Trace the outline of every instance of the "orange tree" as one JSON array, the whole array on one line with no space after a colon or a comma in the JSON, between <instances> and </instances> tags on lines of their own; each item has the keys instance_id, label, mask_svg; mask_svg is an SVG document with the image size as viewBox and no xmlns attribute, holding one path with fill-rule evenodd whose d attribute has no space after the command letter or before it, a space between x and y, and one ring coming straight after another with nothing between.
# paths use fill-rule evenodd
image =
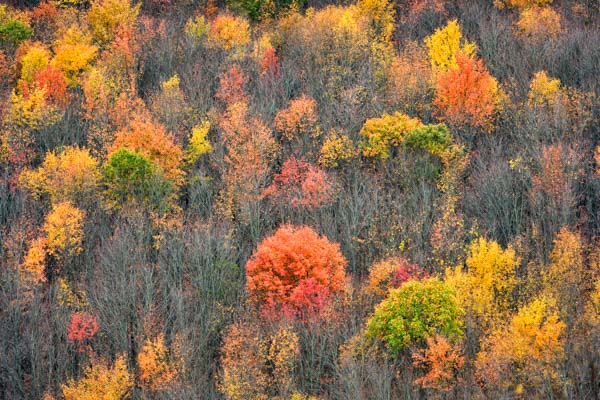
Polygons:
<instances>
[{"instance_id":1,"label":"orange tree","mask_svg":"<svg viewBox=\"0 0 600 400\"><path fill-rule=\"evenodd\" d=\"M335 293L342 291L344 287L346 261L340 251L339 244L331 243L326 237L320 236L312 229L306 226L297 227L286 224L277 230L274 235L263 240L258 246L256 251L246 265L247 290L253 300L268 314L277 309L288 315L313 315L323 310L327 303Z\"/></svg>"}]
</instances>

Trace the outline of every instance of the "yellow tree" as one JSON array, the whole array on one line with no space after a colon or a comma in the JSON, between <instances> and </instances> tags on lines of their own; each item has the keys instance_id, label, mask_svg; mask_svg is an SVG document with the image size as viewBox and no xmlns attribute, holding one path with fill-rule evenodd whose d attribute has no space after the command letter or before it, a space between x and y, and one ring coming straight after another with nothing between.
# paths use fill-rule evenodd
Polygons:
<instances>
[{"instance_id":1,"label":"yellow tree","mask_svg":"<svg viewBox=\"0 0 600 400\"><path fill-rule=\"evenodd\" d=\"M54 45L55 55L51 62L52 65L62 71L67 79L69 86L74 87L79 85L79 78L80 74L90 69L92 61L97 57L97 48L91 44L91 37L81 30L79 26L74 23Z\"/></svg>"},{"instance_id":2,"label":"yellow tree","mask_svg":"<svg viewBox=\"0 0 600 400\"><path fill-rule=\"evenodd\" d=\"M560 319L554 298L541 296L535 299L529 304L521 308L506 327L497 330L485 340L482 351L478 354L476 362L477 374L489 390L504 388L512 389L515 394L525 394L527 398L549 398L561 383L558 369L564 357L564 334L566 326Z\"/></svg>"},{"instance_id":3,"label":"yellow tree","mask_svg":"<svg viewBox=\"0 0 600 400\"><path fill-rule=\"evenodd\" d=\"M94 0L88 14L88 18L92 31L94 39L101 45L109 43L114 37L119 28L127 28L132 26L135 22L141 7L141 1L132 7L130 0Z\"/></svg>"},{"instance_id":4,"label":"yellow tree","mask_svg":"<svg viewBox=\"0 0 600 400\"><path fill-rule=\"evenodd\" d=\"M457 67L456 58L457 54L461 53L469 57L473 56L475 52L475 45L467 41L463 41L461 28L457 20L450 20L446 26L437 30L430 36L425 39L425 43L428 49L432 67L435 73L441 73Z\"/></svg>"},{"instance_id":5,"label":"yellow tree","mask_svg":"<svg viewBox=\"0 0 600 400\"><path fill-rule=\"evenodd\" d=\"M55 204L61 202L69 201L75 204L84 204L91 200L98 186L99 175L98 164L95 158L91 156L88 149L68 146L60 152L48 152L41 166L34 170L25 170L20 177L20 183L27 188L35 199L39 199L42 195L49 195L51 202Z\"/></svg>"},{"instance_id":6,"label":"yellow tree","mask_svg":"<svg viewBox=\"0 0 600 400\"><path fill-rule=\"evenodd\" d=\"M43 227L46 237L46 250L48 254L60 258L66 256L78 254L83 250L82 246L83 238L83 220L86 213L76 208L69 202L62 202L54 205L51 211L47 216Z\"/></svg>"},{"instance_id":7,"label":"yellow tree","mask_svg":"<svg viewBox=\"0 0 600 400\"><path fill-rule=\"evenodd\" d=\"M84 377L77 381L72 379L66 384L61 385L64 400L121 400L130 398L134 383L127 369L125 354L118 356L112 366L102 361L97 361L86 369Z\"/></svg>"},{"instance_id":8,"label":"yellow tree","mask_svg":"<svg viewBox=\"0 0 600 400\"><path fill-rule=\"evenodd\" d=\"M466 261L467 271L463 270L462 266L446 269L446 282L456 290L461 306L467 310L467 314L475 318L475 324L480 326L485 330L498 324L505 320L510 314L512 304L512 295L517 283L516 270L519 265L520 261L515 252L510 246L504 251L498 243L480 238L471 244L468 257Z\"/></svg>"}]
</instances>

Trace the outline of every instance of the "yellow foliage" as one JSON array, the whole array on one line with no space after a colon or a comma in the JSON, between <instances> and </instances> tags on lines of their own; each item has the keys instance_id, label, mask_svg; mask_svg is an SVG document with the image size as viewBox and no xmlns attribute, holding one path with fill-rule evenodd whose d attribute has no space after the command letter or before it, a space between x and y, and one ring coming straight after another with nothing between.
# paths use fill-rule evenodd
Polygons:
<instances>
[{"instance_id":1,"label":"yellow foliage","mask_svg":"<svg viewBox=\"0 0 600 400\"><path fill-rule=\"evenodd\" d=\"M293 382L293 371L296 363L299 357L300 350L298 337L289 327L281 326L276 333L272 336L268 354L268 360L273 366L273 373L274 383L278 388L280 395L287 394L291 389Z\"/></svg>"},{"instance_id":2,"label":"yellow foliage","mask_svg":"<svg viewBox=\"0 0 600 400\"><path fill-rule=\"evenodd\" d=\"M118 356L113 366L109 366L99 362L87 368L84 377L78 381L71 380L66 384L61 385L64 400L120 400L130 398L134 383L127 369L125 354Z\"/></svg>"},{"instance_id":3,"label":"yellow foliage","mask_svg":"<svg viewBox=\"0 0 600 400\"><path fill-rule=\"evenodd\" d=\"M564 340L563 336L566 326L564 322L560 321L555 302L551 297L538 297L529 304L521 308L507 327L498 330L486 340L483 346L483 351L478 354L476 365L480 375L488 384L503 387L512 387L521 390L533 389L544 382L555 384L560 380L556 369L564 357Z\"/></svg>"},{"instance_id":4,"label":"yellow foliage","mask_svg":"<svg viewBox=\"0 0 600 400\"><path fill-rule=\"evenodd\" d=\"M36 73L43 70L47 67L51 56L50 52L44 44L37 42L29 47L21 60L21 79L29 83L29 84L33 83Z\"/></svg>"},{"instance_id":5,"label":"yellow foliage","mask_svg":"<svg viewBox=\"0 0 600 400\"><path fill-rule=\"evenodd\" d=\"M425 39L425 43L428 49L432 67L435 73L441 73L458 67L456 57L459 52L470 57L474 56L476 48L474 44L462 39L461 27L456 20L452 20L443 28L439 28L430 36Z\"/></svg>"},{"instance_id":6,"label":"yellow foliage","mask_svg":"<svg viewBox=\"0 0 600 400\"><path fill-rule=\"evenodd\" d=\"M46 127L51 126L61 118L61 113L55 108L47 103L46 98L46 89L38 87L34 85L27 93L23 93L14 89L11 93L10 99L11 103L9 115L7 120L14 125L34 130L42 129Z\"/></svg>"},{"instance_id":7,"label":"yellow foliage","mask_svg":"<svg viewBox=\"0 0 600 400\"><path fill-rule=\"evenodd\" d=\"M123 27L129 27L134 24L141 8L141 2L131 7L131 0L95 0L92 4L91 8L88 14L88 18L92 31L94 39L101 45L105 45L113 39L118 28Z\"/></svg>"},{"instance_id":8,"label":"yellow foliage","mask_svg":"<svg viewBox=\"0 0 600 400\"><path fill-rule=\"evenodd\" d=\"M531 106L542 106L546 105L553 106L558 102L562 93L561 84L560 80L549 78L545 71L539 71L534 76L531 82L528 97L528 104Z\"/></svg>"},{"instance_id":9,"label":"yellow foliage","mask_svg":"<svg viewBox=\"0 0 600 400\"><path fill-rule=\"evenodd\" d=\"M521 34L535 40L544 40L550 37L555 37L561 32L561 16L551 8L532 7L522 10L520 14L519 19L516 24Z\"/></svg>"},{"instance_id":10,"label":"yellow foliage","mask_svg":"<svg viewBox=\"0 0 600 400\"><path fill-rule=\"evenodd\" d=\"M387 297L390 289L392 288L391 284L392 274L400 267L396 260L392 258L375 263L370 269L367 284L363 290L366 295L380 297L382 298Z\"/></svg>"},{"instance_id":11,"label":"yellow foliage","mask_svg":"<svg viewBox=\"0 0 600 400\"><path fill-rule=\"evenodd\" d=\"M450 268L446 270L446 283L456 291L460 305L471 312L482 321L482 325L485 330L501 321L509 315L510 310L512 293L517 283L516 269L521 261L510 246L504 251L498 243L480 238L470 246L470 253L466 261L467 269L466 273L460 265L454 269Z\"/></svg>"},{"instance_id":12,"label":"yellow foliage","mask_svg":"<svg viewBox=\"0 0 600 400\"><path fill-rule=\"evenodd\" d=\"M55 55L51 62L53 66L63 71L69 85L73 87L78 85L78 79L80 74L86 71L91 67L91 63L96 57L98 49L91 42L91 38L87 35L76 25L72 25L65 33L62 38L55 43Z\"/></svg>"},{"instance_id":13,"label":"yellow foliage","mask_svg":"<svg viewBox=\"0 0 600 400\"><path fill-rule=\"evenodd\" d=\"M560 309L569 317L574 317L577 312L577 304L581 296L583 285L587 280L586 271L583 255L583 245L578 234L572 232L564 226L557 235L553 243L553 247L550 257L550 263L544 277L544 285L548 293L558 300Z\"/></svg>"},{"instance_id":14,"label":"yellow foliage","mask_svg":"<svg viewBox=\"0 0 600 400\"><path fill-rule=\"evenodd\" d=\"M20 267L20 272L22 281L26 286L35 285L46 281L45 273L46 243L45 237L33 240L28 251L24 258L23 262Z\"/></svg>"},{"instance_id":15,"label":"yellow foliage","mask_svg":"<svg viewBox=\"0 0 600 400\"><path fill-rule=\"evenodd\" d=\"M510 8L516 8L525 9L530 8L534 6L543 7L551 3L554 0L494 0L494 5L498 8L502 9L507 7Z\"/></svg>"},{"instance_id":16,"label":"yellow foliage","mask_svg":"<svg viewBox=\"0 0 600 400\"><path fill-rule=\"evenodd\" d=\"M217 47L227 51L234 50L241 51L244 47L250 43L250 29L248 21L242 18L226 14L217 16L210 26L209 43L212 47Z\"/></svg>"},{"instance_id":17,"label":"yellow foliage","mask_svg":"<svg viewBox=\"0 0 600 400\"><path fill-rule=\"evenodd\" d=\"M48 152L41 166L34 171L26 170L20 175L20 183L26 187L32 194L34 198L39 199L43 194L48 194L52 203L67 201L77 204L83 199L93 194L97 187L99 178L98 164L95 158L90 155L88 150L75 147L68 146L59 153Z\"/></svg>"},{"instance_id":18,"label":"yellow foliage","mask_svg":"<svg viewBox=\"0 0 600 400\"><path fill-rule=\"evenodd\" d=\"M200 15L195 17L188 20L185 26L184 31L187 37L197 43L201 43L210 31L210 24L204 16Z\"/></svg>"},{"instance_id":19,"label":"yellow foliage","mask_svg":"<svg viewBox=\"0 0 600 400\"><path fill-rule=\"evenodd\" d=\"M347 135L341 134L334 130L332 130L327 136L324 141L320 151L319 164L327 168L337 168L341 162L345 162L354 158L359 154L352 140Z\"/></svg>"},{"instance_id":20,"label":"yellow foliage","mask_svg":"<svg viewBox=\"0 0 600 400\"><path fill-rule=\"evenodd\" d=\"M164 343L164 335L161 334L154 340L147 339L138 355L137 360L140 373L139 377L143 386L151 390L156 391L164 389L176 379L178 372L172 361L170 360L169 355Z\"/></svg>"},{"instance_id":21,"label":"yellow foliage","mask_svg":"<svg viewBox=\"0 0 600 400\"><path fill-rule=\"evenodd\" d=\"M188 159L192 163L196 162L201 155L209 153L212 151L212 146L207 137L210 130L210 123L208 120L204 120L204 121L194 127L192 130L187 151Z\"/></svg>"},{"instance_id":22,"label":"yellow foliage","mask_svg":"<svg viewBox=\"0 0 600 400\"><path fill-rule=\"evenodd\" d=\"M373 118L366 120L359 134L366 139L361 144L362 154L367 157L377 157L381 159L385 159L389 158L391 148L396 147L400 145L405 134L415 129L419 128L423 125L420 120L413 118L401 113L397 112L393 115L386 114L379 118Z\"/></svg>"},{"instance_id":23,"label":"yellow foliage","mask_svg":"<svg viewBox=\"0 0 600 400\"><path fill-rule=\"evenodd\" d=\"M387 0L359 0L357 6L360 13L369 17L372 22L376 34L382 42L388 43L391 39L394 29L394 18L395 16L394 3Z\"/></svg>"},{"instance_id":24,"label":"yellow foliage","mask_svg":"<svg viewBox=\"0 0 600 400\"><path fill-rule=\"evenodd\" d=\"M44 226L44 230L47 239L46 244L47 254L58 256L64 255L77 254L82 251L83 231L83 220L86 213L72 206L71 202L62 202L53 206L51 212L47 215Z\"/></svg>"},{"instance_id":25,"label":"yellow foliage","mask_svg":"<svg viewBox=\"0 0 600 400\"><path fill-rule=\"evenodd\" d=\"M86 293L83 291L76 291L72 290L67 282L63 278L59 278L58 281L57 296L57 300L58 304L64 307L68 307L77 309L82 310L89 306Z\"/></svg>"}]
</instances>

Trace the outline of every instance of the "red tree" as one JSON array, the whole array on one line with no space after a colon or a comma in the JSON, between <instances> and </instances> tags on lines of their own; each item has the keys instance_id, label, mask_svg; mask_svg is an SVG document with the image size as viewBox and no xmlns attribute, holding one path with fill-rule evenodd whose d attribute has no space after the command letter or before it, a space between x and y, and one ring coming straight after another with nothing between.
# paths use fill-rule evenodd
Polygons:
<instances>
[{"instance_id":1,"label":"red tree","mask_svg":"<svg viewBox=\"0 0 600 400\"><path fill-rule=\"evenodd\" d=\"M99 328L98 327L97 318L86 312L76 312L71 315L70 323L67 328L67 339L71 342L76 342L79 346L79 351L83 351L85 348L83 343L92 338L97 332Z\"/></svg>"},{"instance_id":2,"label":"red tree","mask_svg":"<svg viewBox=\"0 0 600 400\"><path fill-rule=\"evenodd\" d=\"M345 281L345 267L347 263L340 251L339 244L331 243L326 237L320 236L308 226L297 227L285 225L277 230L274 235L263 240L258 246L256 251L246 265L247 290L251 297L262 309L265 314L271 316L281 315L298 317L319 315L323 311L333 295L343 290Z\"/></svg>"}]
</instances>

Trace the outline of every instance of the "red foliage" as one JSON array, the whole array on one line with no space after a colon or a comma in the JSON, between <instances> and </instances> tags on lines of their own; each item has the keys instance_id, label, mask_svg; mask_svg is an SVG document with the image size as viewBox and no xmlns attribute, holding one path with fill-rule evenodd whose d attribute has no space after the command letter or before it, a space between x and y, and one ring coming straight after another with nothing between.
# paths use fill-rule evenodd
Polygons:
<instances>
[{"instance_id":1,"label":"red foliage","mask_svg":"<svg viewBox=\"0 0 600 400\"><path fill-rule=\"evenodd\" d=\"M216 94L217 99L218 99L226 104L231 104L247 100L246 99L246 94L244 86L247 80L246 76L243 72L238 64L235 64L229 68L227 72L223 73L220 77L219 89Z\"/></svg>"},{"instance_id":2,"label":"red foliage","mask_svg":"<svg viewBox=\"0 0 600 400\"><path fill-rule=\"evenodd\" d=\"M59 14L57 9L53 2L46 0L39 3L31 12L31 21L35 30L35 32L42 35L49 32L48 30L52 29L56 26L58 19Z\"/></svg>"},{"instance_id":3,"label":"red foliage","mask_svg":"<svg viewBox=\"0 0 600 400\"><path fill-rule=\"evenodd\" d=\"M406 260L401 257L398 261L399 265L392 275L391 279L391 283L394 288L398 288L404 283L412 279L420 280L428 277L428 275L419 265L410 263Z\"/></svg>"},{"instance_id":4,"label":"red foliage","mask_svg":"<svg viewBox=\"0 0 600 400\"><path fill-rule=\"evenodd\" d=\"M343 290L345 281L345 267L347 263L340 251L339 244L331 243L326 237L320 236L308 226L297 227L285 225L277 230L274 235L263 240L251 258L246 264L247 290L253 300L261 307L266 316L308 317L320 315L333 295Z\"/></svg>"},{"instance_id":5,"label":"red foliage","mask_svg":"<svg viewBox=\"0 0 600 400\"><path fill-rule=\"evenodd\" d=\"M83 343L93 337L97 333L98 329L97 318L85 312L76 312L71 315L69 326L67 328L67 339L71 342L75 342L79 344L80 350L83 349Z\"/></svg>"},{"instance_id":6,"label":"red foliage","mask_svg":"<svg viewBox=\"0 0 600 400\"><path fill-rule=\"evenodd\" d=\"M275 49L271 47L266 50L264 54L260 63L261 73L263 76L267 76L271 78L278 78L280 75L280 69Z\"/></svg>"},{"instance_id":7,"label":"red foliage","mask_svg":"<svg viewBox=\"0 0 600 400\"><path fill-rule=\"evenodd\" d=\"M52 104L61 107L67 107L69 100L69 96L67 90L67 81L63 73L58 69L49 64L44 70L37 72L34 78L36 85L41 88L45 88L46 90L45 96L47 101Z\"/></svg>"},{"instance_id":8,"label":"red foliage","mask_svg":"<svg viewBox=\"0 0 600 400\"><path fill-rule=\"evenodd\" d=\"M289 204L294 207L305 207L316 208L333 201L333 187L326 173L322 170L302 160L298 160L292 157L283 164L281 172L275 176L272 184L263 192L263 196L270 197L276 202L280 204Z\"/></svg>"},{"instance_id":9,"label":"red foliage","mask_svg":"<svg viewBox=\"0 0 600 400\"><path fill-rule=\"evenodd\" d=\"M497 83L484 66L481 60L476 60L464 54L459 53L456 57L458 68L451 68L446 72L439 75L437 93L434 103L441 118L455 124L465 124L482 127L489 125L492 121L497 98Z\"/></svg>"}]
</instances>

